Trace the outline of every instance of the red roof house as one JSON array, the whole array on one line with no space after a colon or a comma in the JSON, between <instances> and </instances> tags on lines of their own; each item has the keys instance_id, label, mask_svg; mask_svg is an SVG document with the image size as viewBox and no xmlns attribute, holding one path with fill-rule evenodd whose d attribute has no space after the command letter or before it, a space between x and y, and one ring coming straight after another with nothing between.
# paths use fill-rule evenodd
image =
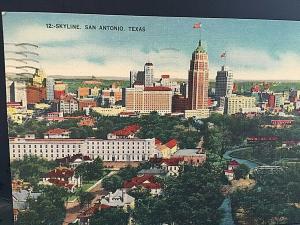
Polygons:
<instances>
[{"instance_id":1,"label":"red roof house","mask_svg":"<svg viewBox=\"0 0 300 225\"><path fill-rule=\"evenodd\" d=\"M130 180L124 181L123 186L123 188L127 190L132 189L139 187L141 187L150 190L151 193L155 195L158 195L161 191L161 184L157 182L156 181L154 176L145 174L146 175L134 177Z\"/></svg>"},{"instance_id":2,"label":"red roof house","mask_svg":"<svg viewBox=\"0 0 300 225\"><path fill-rule=\"evenodd\" d=\"M66 130L67 129L56 128L54 129L48 130L48 131L44 133L44 137L45 139L52 138L69 138L70 131Z\"/></svg>"},{"instance_id":3,"label":"red roof house","mask_svg":"<svg viewBox=\"0 0 300 225\"><path fill-rule=\"evenodd\" d=\"M129 125L119 130L113 131L112 133L108 134L108 139L123 138L134 138L135 134L139 131L140 127L140 126L136 124L131 124L133 125Z\"/></svg>"},{"instance_id":4,"label":"red roof house","mask_svg":"<svg viewBox=\"0 0 300 225\"><path fill-rule=\"evenodd\" d=\"M81 185L81 180L80 176L78 177L75 176L75 171L72 169L64 167L59 167L50 171L43 176L43 180L41 183L45 185L53 185L65 188L71 191L72 192L74 191L75 187L80 187Z\"/></svg>"}]
</instances>

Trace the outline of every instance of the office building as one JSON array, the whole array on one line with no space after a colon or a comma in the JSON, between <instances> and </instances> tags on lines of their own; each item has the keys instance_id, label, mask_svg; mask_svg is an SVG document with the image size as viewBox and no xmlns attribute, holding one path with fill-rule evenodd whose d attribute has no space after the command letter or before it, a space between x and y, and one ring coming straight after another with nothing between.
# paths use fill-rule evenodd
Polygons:
<instances>
[{"instance_id":1,"label":"office building","mask_svg":"<svg viewBox=\"0 0 300 225\"><path fill-rule=\"evenodd\" d=\"M216 81L215 94L217 98L222 97L229 96L232 94L233 84L233 73L227 67L223 66L222 66L221 70L217 72Z\"/></svg>"},{"instance_id":2,"label":"office building","mask_svg":"<svg viewBox=\"0 0 300 225\"><path fill-rule=\"evenodd\" d=\"M10 86L10 101L13 102L21 102L23 107L27 108L27 98L26 87L26 83L23 81L16 81L16 80L12 82Z\"/></svg>"},{"instance_id":3,"label":"office building","mask_svg":"<svg viewBox=\"0 0 300 225\"><path fill-rule=\"evenodd\" d=\"M27 104L34 104L44 102L42 101L46 100L46 88L41 86L27 86L26 88Z\"/></svg>"},{"instance_id":4,"label":"office building","mask_svg":"<svg viewBox=\"0 0 300 225\"><path fill-rule=\"evenodd\" d=\"M55 80L52 78L48 77L46 80L46 88L47 100L51 101L54 100L54 90Z\"/></svg>"},{"instance_id":5,"label":"office building","mask_svg":"<svg viewBox=\"0 0 300 225\"><path fill-rule=\"evenodd\" d=\"M190 66L188 78L188 92L189 108L190 110L207 109L208 107L208 81L209 75L208 60L208 56L207 52L204 48L200 39L198 47L195 50L192 55L192 58L190 62Z\"/></svg>"},{"instance_id":6,"label":"office building","mask_svg":"<svg viewBox=\"0 0 300 225\"><path fill-rule=\"evenodd\" d=\"M230 115L238 113L247 112L253 111L253 112L257 111L255 97L250 97L233 95L232 96L223 98L224 100L224 113Z\"/></svg>"},{"instance_id":7,"label":"office building","mask_svg":"<svg viewBox=\"0 0 300 225\"><path fill-rule=\"evenodd\" d=\"M145 87L142 85L136 85L132 88L126 88L125 103L126 110L129 112L136 112L144 114L148 114L151 112L155 111L162 115L171 113L172 97L172 90L167 87Z\"/></svg>"},{"instance_id":8,"label":"office building","mask_svg":"<svg viewBox=\"0 0 300 225\"><path fill-rule=\"evenodd\" d=\"M61 112L69 114L74 113L74 112L79 110L79 102L76 98L69 94L68 95L64 95L60 97L59 103L59 107L58 111Z\"/></svg>"},{"instance_id":9,"label":"office building","mask_svg":"<svg viewBox=\"0 0 300 225\"><path fill-rule=\"evenodd\" d=\"M152 87L154 82L153 64L149 62L148 62L144 65L144 69L145 85L147 87Z\"/></svg>"}]
</instances>

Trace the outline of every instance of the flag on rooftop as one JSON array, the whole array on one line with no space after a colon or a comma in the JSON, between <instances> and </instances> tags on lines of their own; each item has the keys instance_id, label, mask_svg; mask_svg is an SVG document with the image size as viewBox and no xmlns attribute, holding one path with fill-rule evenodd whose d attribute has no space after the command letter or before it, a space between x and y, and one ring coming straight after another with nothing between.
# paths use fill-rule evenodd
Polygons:
<instances>
[{"instance_id":1,"label":"flag on rooftop","mask_svg":"<svg viewBox=\"0 0 300 225\"><path fill-rule=\"evenodd\" d=\"M226 56L226 52L223 52L220 56L221 58L225 58Z\"/></svg>"},{"instance_id":2,"label":"flag on rooftop","mask_svg":"<svg viewBox=\"0 0 300 225\"><path fill-rule=\"evenodd\" d=\"M200 29L201 27L201 23L199 21L197 24L196 22L193 26L194 29Z\"/></svg>"}]
</instances>

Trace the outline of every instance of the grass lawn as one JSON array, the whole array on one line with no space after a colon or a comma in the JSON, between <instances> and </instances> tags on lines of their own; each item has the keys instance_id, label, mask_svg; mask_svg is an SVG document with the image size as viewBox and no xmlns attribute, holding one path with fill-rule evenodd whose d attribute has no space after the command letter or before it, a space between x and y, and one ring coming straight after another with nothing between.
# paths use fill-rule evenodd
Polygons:
<instances>
[{"instance_id":1,"label":"grass lawn","mask_svg":"<svg viewBox=\"0 0 300 225\"><path fill-rule=\"evenodd\" d=\"M93 180L91 181L85 181L82 183L82 187L81 187L84 192L85 192L97 182L99 180ZM70 197L69 197L68 201L73 201L78 197L75 193ZM103 172L103 176L102 178L107 175L110 171L108 170L104 170Z\"/></svg>"},{"instance_id":2,"label":"grass lawn","mask_svg":"<svg viewBox=\"0 0 300 225\"><path fill-rule=\"evenodd\" d=\"M82 187L83 191L86 191L98 181L89 181L87 182L83 182Z\"/></svg>"},{"instance_id":3,"label":"grass lawn","mask_svg":"<svg viewBox=\"0 0 300 225\"><path fill-rule=\"evenodd\" d=\"M81 187L84 192L86 192L90 187L94 185L97 181L86 181L88 182L83 182L82 187ZM69 197L68 201L73 201L78 197L75 193L70 197Z\"/></svg>"}]
</instances>

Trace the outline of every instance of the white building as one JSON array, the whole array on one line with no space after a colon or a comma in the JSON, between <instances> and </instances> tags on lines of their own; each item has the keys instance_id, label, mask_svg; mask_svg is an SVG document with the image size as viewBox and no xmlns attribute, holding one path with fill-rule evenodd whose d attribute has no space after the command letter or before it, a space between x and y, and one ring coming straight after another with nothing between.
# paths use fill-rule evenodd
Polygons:
<instances>
[{"instance_id":1,"label":"white building","mask_svg":"<svg viewBox=\"0 0 300 225\"><path fill-rule=\"evenodd\" d=\"M7 102L11 102L10 91L10 87L13 82L13 81L6 79L6 100Z\"/></svg>"},{"instance_id":2,"label":"white building","mask_svg":"<svg viewBox=\"0 0 300 225\"><path fill-rule=\"evenodd\" d=\"M108 108L100 107L92 107L93 112L95 112L101 115L106 116L117 116L121 113L126 111L126 108L121 106L112 106Z\"/></svg>"},{"instance_id":3,"label":"white building","mask_svg":"<svg viewBox=\"0 0 300 225\"><path fill-rule=\"evenodd\" d=\"M63 129L57 128L49 130L45 133L44 134L44 139L65 139L70 137L70 131Z\"/></svg>"},{"instance_id":4,"label":"white building","mask_svg":"<svg viewBox=\"0 0 300 225\"><path fill-rule=\"evenodd\" d=\"M13 102L21 102L23 107L27 108L27 98L26 87L26 83L23 81L13 81L10 86L10 101Z\"/></svg>"},{"instance_id":5,"label":"white building","mask_svg":"<svg viewBox=\"0 0 300 225\"><path fill-rule=\"evenodd\" d=\"M54 90L55 80L52 78L48 77L46 80L46 88L47 100L54 100Z\"/></svg>"},{"instance_id":6,"label":"white building","mask_svg":"<svg viewBox=\"0 0 300 225\"><path fill-rule=\"evenodd\" d=\"M191 118L193 117L199 119L208 118L210 116L210 112L209 109L198 109L194 110L185 110L184 113L184 117L187 118Z\"/></svg>"},{"instance_id":7,"label":"white building","mask_svg":"<svg viewBox=\"0 0 300 225\"><path fill-rule=\"evenodd\" d=\"M101 199L100 203L111 207L119 207L125 209L123 210L127 210L129 206L129 208L134 208L135 198L127 194L124 190L119 189L114 192L115 193L110 192L108 195Z\"/></svg>"},{"instance_id":8,"label":"white building","mask_svg":"<svg viewBox=\"0 0 300 225\"><path fill-rule=\"evenodd\" d=\"M232 95L232 96L221 99L221 105L225 104L224 105L224 113L230 115L243 112L244 111L248 111L245 109L252 109L256 107L256 101L255 97L251 97Z\"/></svg>"},{"instance_id":9,"label":"white building","mask_svg":"<svg viewBox=\"0 0 300 225\"><path fill-rule=\"evenodd\" d=\"M145 81L145 85L146 87L150 87L153 86L154 80L153 65L152 63L148 62L144 65L144 71Z\"/></svg>"},{"instance_id":10,"label":"white building","mask_svg":"<svg viewBox=\"0 0 300 225\"><path fill-rule=\"evenodd\" d=\"M16 160L21 159L25 156L32 155L50 160L54 160L58 158L80 154L88 156L92 159L99 157L104 161L113 162L135 162L146 161L153 157L161 157L161 153L155 148L155 139L111 139L107 140L99 139L59 139L54 138L50 139L22 138L19 137L15 138L11 138L9 143L10 147L10 160Z\"/></svg>"},{"instance_id":11,"label":"white building","mask_svg":"<svg viewBox=\"0 0 300 225\"><path fill-rule=\"evenodd\" d=\"M176 81L172 81L170 78L170 75L161 75L161 79L157 82L155 82L155 86L160 86L167 87L171 88L173 94L179 94L180 92L180 83L179 85Z\"/></svg>"},{"instance_id":12,"label":"white building","mask_svg":"<svg viewBox=\"0 0 300 225\"><path fill-rule=\"evenodd\" d=\"M74 112L79 110L79 103L77 99L71 95L67 94L69 95L62 96L60 99L59 104L59 112L61 112L69 114L74 113Z\"/></svg>"}]
</instances>

